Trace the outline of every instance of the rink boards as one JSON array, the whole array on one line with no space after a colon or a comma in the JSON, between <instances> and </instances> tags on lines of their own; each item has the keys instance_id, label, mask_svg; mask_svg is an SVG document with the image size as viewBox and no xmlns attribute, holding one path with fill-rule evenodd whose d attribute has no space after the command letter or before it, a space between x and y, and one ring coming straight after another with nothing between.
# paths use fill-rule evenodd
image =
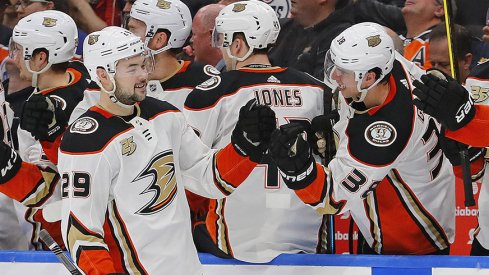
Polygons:
<instances>
[{"instance_id":1,"label":"rink boards","mask_svg":"<svg viewBox=\"0 0 489 275\"><path fill-rule=\"evenodd\" d=\"M472 275L489 274L489 257L445 256L374 256L342 255L281 255L269 264L248 264L233 260L220 259L207 254L201 254L200 258L204 266L204 275L226 275L230 274L237 275L294 275L298 274L317 275L331 274L340 275L451 275ZM50 252L27 252L5 251L0 253L0 274L5 275L29 274L50 275L70 274L58 261L54 254Z\"/></svg>"}]
</instances>

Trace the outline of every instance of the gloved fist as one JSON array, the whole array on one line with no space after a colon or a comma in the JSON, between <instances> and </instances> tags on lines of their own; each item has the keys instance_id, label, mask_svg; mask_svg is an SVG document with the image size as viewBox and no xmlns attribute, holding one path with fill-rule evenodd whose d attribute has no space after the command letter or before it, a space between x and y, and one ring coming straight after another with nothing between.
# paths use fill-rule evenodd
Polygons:
<instances>
[{"instance_id":1,"label":"gloved fist","mask_svg":"<svg viewBox=\"0 0 489 275\"><path fill-rule=\"evenodd\" d=\"M0 185L8 181L14 177L21 166L22 161L19 155L9 146L4 143L5 142L0 141Z\"/></svg>"},{"instance_id":2,"label":"gloved fist","mask_svg":"<svg viewBox=\"0 0 489 275\"><path fill-rule=\"evenodd\" d=\"M486 154L486 148L471 147L465 144L451 139L444 136L445 135L440 135L440 146L443 152L453 166L457 166L461 165L461 158L460 151L467 150L470 163L471 162Z\"/></svg>"},{"instance_id":3,"label":"gloved fist","mask_svg":"<svg viewBox=\"0 0 489 275\"><path fill-rule=\"evenodd\" d=\"M275 162L280 171L281 176L288 187L292 189L302 189L311 183L316 176L316 168L314 159L312 156L309 145L302 136L304 129L300 124L291 123L282 126L273 132L269 152L272 158Z\"/></svg>"},{"instance_id":4,"label":"gloved fist","mask_svg":"<svg viewBox=\"0 0 489 275\"><path fill-rule=\"evenodd\" d=\"M232 133L231 142L236 150L242 155L249 156L252 161L259 163L267 150L269 145L272 132L276 129L276 119L274 111L267 106L255 104L257 100L253 99L240 109L238 122Z\"/></svg>"},{"instance_id":5,"label":"gloved fist","mask_svg":"<svg viewBox=\"0 0 489 275\"><path fill-rule=\"evenodd\" d=\"M444 75L436 70L430 70L428 74L421 77L421 82L416 79L413 83L416 88L413 91L418 98L414 100L414 104L421 110L435 118L444 126L448 129L453 131L462 128L474 118L475 114L475 108L469 92L455 80L445 75L445 79L441 79Z\"/></svg>"},{"instance_id":6,"label":"gloved fist","mask_svg":"<svg viewBox=\"0 0 489 275\"><path fill-rule=\"evenodd\" d=\"M339 119L339 113L335 110L327 115L321 115L314 118L311 123L311 131L312 133L309 137L309 141L312 146L312 149L315 154L320 156L321 158L325 158L326 155L334 155L335 151L335 144L328 144L328 140L333 141L333 126Z\"/></svg>"},{"instance_id":7,"label":"gloved fist","mask_svg":"<svg viewBox=\"0 0 489 275\"><path fill-rule=\"evenodd\" d=\"M21 115L20 127L29 132L37 139L43 141L54 141L57 137L63 133L67 125L68 119L62 107L60 102L49 97L38 94L34 94L28 99L24 105Z\"/></svg>"}]
</instances>

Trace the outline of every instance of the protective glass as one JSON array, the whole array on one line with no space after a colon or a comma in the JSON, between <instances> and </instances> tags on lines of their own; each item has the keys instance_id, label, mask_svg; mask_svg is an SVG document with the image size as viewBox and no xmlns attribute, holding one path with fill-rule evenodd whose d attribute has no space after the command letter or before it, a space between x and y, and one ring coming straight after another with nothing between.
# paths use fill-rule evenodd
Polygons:
<instances>
[{"instance_id":1,"label":"protective glass","mask_svg":"<svg viewBox=\"0 0 489 275\"><path fill-rule=\"evenodd\" d=\"M138 76L142 74L150 74L154 69L154 57L150 52L138 55L127 58L124 60L128 60L132 58L139 56L143 58L136 59L134 63L130 63L129 66L118 66L120 61L117 62L116 67L116 74L122 77L133 77Z\"/></svg>"},{"instance_id":2,"label":"protective glass","mask_svg":"<svg viewBox=\"0 0 489 275\"><path fill-rule=\"evenodd\" d=\"M342 89L349 88L354 88L358 86L355 77L355 72L353 71L342 68L336 65L332 59L331 50L327 51L324 64L324 81L330 88L335 89L339 87ZM341 79L341 88L339 83L334 79Z\"/></svg>"},{"instance_id":3,"label":"protective glass","mask_svg":"<svg viewBox=\"0 0 489 275\"><path fill-rule=\"evenodd\" d=\"M13 41L12 37L9 42L9 46L8 50L9 58L11 58L13 61L17 56L17 55L22 53L22 51L23 47L19 44Z\"/></svg>"},{"instance_id":4,"label":"protective glass","mask_svg":"<svg viewBox=\"0 0 489 275\"><path fill-rule=\"evenodd\" d=\"M227 47L229 45L224 45L225 43L224 34L217 31L218 30L214 27L213 31L212 32L212 47L217 48Z\"/></svg>"}]
</instances>

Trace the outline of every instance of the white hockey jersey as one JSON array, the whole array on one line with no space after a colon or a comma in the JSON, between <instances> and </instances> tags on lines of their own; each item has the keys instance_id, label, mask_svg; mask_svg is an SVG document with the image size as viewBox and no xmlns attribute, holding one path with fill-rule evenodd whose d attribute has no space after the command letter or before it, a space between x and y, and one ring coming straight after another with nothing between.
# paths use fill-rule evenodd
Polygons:
<instances>
[{"instance_id":1,"label":"white hockey jersey","mask_svg":"<svg viewBox=\"0 0 489 275\"><path fill-rule=\"evenodd\" d=\"M61 201L60 192L60 187L57 185L59 178L55 164L56 160L49 159L40 142L32 137L30 133L18 127L17 133L19 144L19 154L23 161L22 166L14 177L7 182L0 185L0 191L8 196L21 203L28 208L23 209L25 218L31 227L27 232L28 237L31 241L31 244L35 249L42 250L44 245L39 241L39 233L42 228L46 228L56 241L61 242L60 222L55 220L46 221L43 215L44 208L48 207L46 211L59 212L60 208L55 203ZM70 81L69 85L33 92L42 94L60 102L64 111L71 116L75 108L84 98L87 94L87 90L91 88L88 73L81 62L70 62L70 66L68 70L70 77ZM56 153L58 144L52 143L48 145L53 147ZM54 214L60 218L60 214Z\"/></svg>"},{"instance_id":2,"label":"white hockey jersey","mask_svg":"<svg viewBox=\"0 0 489 275\"><path fill-rule=\"evenodd\" d=\"M478 219L478 227L476 230L475 235L480 244L485 248L489 250L489 187L487 186L489 183L489 167L487 163L487 157L486 155L485 169L478 201L479 212ZM465 86L470 91L475 104L489 106L489 62L484 62L473 69L467 79Z\"/></svg>"},{"instance_id":3,"label":"white hockey jersey","mask_svg":"<svg viewBox=\"0 0 489 275\"><path fill-rule=\"evenodd\" d=\"M415 108L412 102L412 89L411 78L401 63L395 61L390 80L390 90L386 100L382 105L360 112L358 107L354 109L341 95L340 120L333 128L338 138L337 153L326 169L319 166L317 179L304 189L296 190L296 194L303 200L321 213L337 214L349 211L371 248L379 254L427 254L445 249L453 242L455 221L455 180L451 165L444 155L438 143L438 138L440 126L434 119Z\"/></svg>"},{"instance_id":4,"label":"white hockey jersey","mask_svg":"<svg viewBox=\"0 0 489 275\"><path fill-rule=\"evenodd\" d=\"M326 234L322 216L315 213L300 201L284 184L278 174L278 168L267 155L254 170L244 185L230 196L222 200L211 200L206 220L207 229L218 248L237 259L249 262L268 262L281 253L294 253L305 252L310 253L323 252L326 244ZM205 144L214 148L223 148L230 140L231 134L237 122L240 108L253 98L257 99L258 103L270 106L275 112L278 120L277 124L281 125L292 122L301 123L307 128L314 117L323 113L324 96L331 102L331 93L325 94L326 87L323 83L308 75L294 69L262 66L250 66L239 70L226 72L207 81L200 85L188 96L185 106L184 113L189 123L196 131Z\"/></svg>"},{"instance_id":5,"label":"white hockey jersey","mask_svg":"<svg viewBox=\"0 0 489 275\"><path fill-rule=\"evenodd\" d=\"M163 101L166 101L178 108L178 109L183 110L185 100L190 92L198 85L210 78L218 75L221 73L211 65L203 65L188 61L181 61L181 67L176 74L172 75L168 79L164 79L159 81L149 81L147 88L147 95Z\"/></svg>"},{"instance_id":6,"label":"white hockey jersey","mask_svg":"<svg viewBox=\"0 0 489 275\"><path fill-rule=\"evenodd\" d=\"M203 144L186 122L182 113L172 105L148 97L137 106L137 116L125 117L114 116L95 106L72 124L62 140L58 167L62 176L62 192L63 200L62 227L63 239L76 263L87 274L122 272L130 274L175 274L180 275L201 274L200 265L192 239L188 206L185 199L184 188L201 195L221 198L232 193L248 175L257 164L238 154L231 145L217 152L211 150Z\"/></svg>"}]
</instances>

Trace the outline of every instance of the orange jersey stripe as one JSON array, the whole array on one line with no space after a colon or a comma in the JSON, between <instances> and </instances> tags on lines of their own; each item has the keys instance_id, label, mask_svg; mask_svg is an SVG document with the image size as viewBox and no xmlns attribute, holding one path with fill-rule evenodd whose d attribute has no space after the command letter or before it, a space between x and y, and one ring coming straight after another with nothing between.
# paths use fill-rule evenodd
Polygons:
<instances>
[{"instance_id":1,"label":"orange jersey stripe","mask_svg":"<svg viewBox=\"0 0 489 275\"><path fill-rule=\"evenodd\" d=\"M300 199L305 203L311 205L316 205L322 202L324 199L327 188L326 178L326 174L322 166L318 163L316 163L317 175L316 179L308 186L303 189L295 190L295 192Z\"/></svg>"},{"instance_id":2,"label":"orange jersey stripe","mask_svg":"<svg viewBox=\"0 0 489 275\"><path fill-rule=\"evenodd\" d=\"M384 180L380 183L376 189L378 214L380 219L380 226L382 230L383 254L425 254L437 251L437 248L425 237L422 229L413 219L410 213L396 191L388 180L385 177ZM400 236L399 232L402 232L402 236Z\"/></svg>"},{"instance_id":3,"label":"orange jersey stripe","mask_svg":"<svg viewBox=\"0 0 489 275\"><path fill-rule=\"evenodd\" d=\"M43 177L41 172L37 166L23 161L21 167L17 173L12 179L5 183L0 185L0 192L17 201L21 202L33 192L43 180Z\"/></svg>"},{"instance_id":4,"label":"orange jersey stripe","mask_svg":"<svg viewBox=\"0 0 489 275\"><path fill-rule=\"evenodd\" d=\"M249 159L248 157L244 157L238 154L232 145L233 144L229 144L225 147L216 154L217 165L217 169L222 179L236 189L249 175L256 166L257 164Z\"/></svg>"},{"instance_id":5,"label":"orange jersey stripe","mask_svg":"<svg viewBox=\"0 0 489 275\"><path fill-rule=\"evenodd\" d=\"M476 116L466 125L462 128L456 131L452 131L448 130L445 133L447 137L472 146L481 148L489 146L489 131L484 129L489 129L489 106L481 105L475 105L476 111Z\"/></svg>"}]
</instances>

